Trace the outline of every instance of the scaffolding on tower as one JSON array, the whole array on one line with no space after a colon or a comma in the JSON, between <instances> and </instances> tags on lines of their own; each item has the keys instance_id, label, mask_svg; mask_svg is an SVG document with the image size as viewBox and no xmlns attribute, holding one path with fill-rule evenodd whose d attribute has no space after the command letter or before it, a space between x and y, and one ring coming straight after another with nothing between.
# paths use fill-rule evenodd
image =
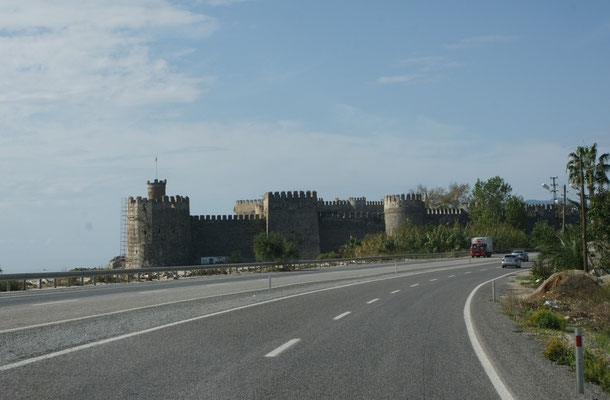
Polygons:
<instances>
[{"instance_id":1,"label":"scaffolding on tower","mask_svg":"<svg viewBox=\"0 0 610 400\"><path fill-rule=\"evenodd\" d=\"M128 198L121 198L121 210L120 233L120 250L119 254L122 259L126 262L127 241L128 241L127 234L127 204Z\"/></svg>"}]
</instances>

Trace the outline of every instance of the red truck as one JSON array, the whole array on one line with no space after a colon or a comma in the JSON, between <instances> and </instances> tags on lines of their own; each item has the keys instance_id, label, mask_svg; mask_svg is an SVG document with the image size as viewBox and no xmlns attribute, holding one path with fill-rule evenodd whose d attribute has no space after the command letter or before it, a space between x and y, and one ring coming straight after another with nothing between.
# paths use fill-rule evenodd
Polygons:
<instances>
[{"instance_id":1,"label":"red truck","mask_svg":"<svg viewBox=\"0 0 610 400\"><path fill-rule=\"evenodd\" d=\"M493 250L493 241L491 237L474 237L471 241L471 247L470 249L471 257L491 257Z\"/></svg>"}]
</instances>

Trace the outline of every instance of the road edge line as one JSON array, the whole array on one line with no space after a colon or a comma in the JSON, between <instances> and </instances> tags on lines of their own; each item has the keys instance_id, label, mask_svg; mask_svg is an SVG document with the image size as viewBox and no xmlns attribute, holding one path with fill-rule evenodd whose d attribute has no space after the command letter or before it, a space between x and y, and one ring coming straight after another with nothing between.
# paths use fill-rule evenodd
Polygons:
<instances>
[{"instance_id":1,"label":"road edge line","mask_svg":"<svg viewBox=\"0 0 610 400\"><path fill-rule=\"evenodd\" d=\"M502 400L514 400L515 398L502 380L481 344L477 336L473 321L471 317L471 306L472 300L477 291L483 286L493 281L513 274L518 271L515 271L486 281L475 287L469 295L466 301L463 312L465 323L470 341L474 351L486 374L490 380L496 391Z\"/></svg>"}]
</instances>

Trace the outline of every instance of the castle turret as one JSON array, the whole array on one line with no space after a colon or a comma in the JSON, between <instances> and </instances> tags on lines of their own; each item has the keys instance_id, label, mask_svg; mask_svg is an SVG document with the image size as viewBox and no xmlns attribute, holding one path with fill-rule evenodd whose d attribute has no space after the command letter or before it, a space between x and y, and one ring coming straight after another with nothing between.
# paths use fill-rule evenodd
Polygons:
<instances>
[{"instance_id":1,"label":"castle turret","mask_svg":"<svg viewBox=\"0 0 610 400\"><path fill-rule=\"evenodd\" d=\"M407 219L416 225L423 225L425 221L426 211L424 201L423 203L421 194L402 194L400 195L386 195L384 198L384 214L386 230L386 233L390 234L397 230Z\"/></svg>"},{"instance_id":2,"label":"castle turret","mask_svg":"<svg viewBox=\"0 0 610 400\"><path fill-rule=\"evenodd\" d=\"M161 181L156 180L152 182L147 182L149 198L135 197L129 197L127 203L127 268L137 268L157 266L180 265L186 265L192 263L192 246L189 198L180 196L165 196L166 179Z\"/></svg>"},{"instance_id":3,"label":"castle turret","mask_svg":"<svg viewBox=\"0 0 610 400\"><path fill-rule=\"evenodd\" d=\"M148 200L161 200L166 194L166 180L161 180L155 179L153 182L147 181L148 191Z\"/></svg>"}]
</instances>

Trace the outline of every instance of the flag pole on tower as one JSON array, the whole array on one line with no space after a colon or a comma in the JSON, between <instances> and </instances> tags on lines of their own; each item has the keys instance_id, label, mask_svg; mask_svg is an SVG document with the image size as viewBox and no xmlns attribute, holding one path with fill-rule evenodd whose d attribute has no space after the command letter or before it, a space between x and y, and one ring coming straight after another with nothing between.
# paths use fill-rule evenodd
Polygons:
<instances>
[{"instance_id":1,"label":"flag pole on tower","mask_svg":"<svg viewBox=\"0 0 610 400\"><path fill-rule=\"evenodd\" d=\"M158 173L157 160L157 156L155 156L155 179L158 179Z\"/></svg>"}]
</instances>

